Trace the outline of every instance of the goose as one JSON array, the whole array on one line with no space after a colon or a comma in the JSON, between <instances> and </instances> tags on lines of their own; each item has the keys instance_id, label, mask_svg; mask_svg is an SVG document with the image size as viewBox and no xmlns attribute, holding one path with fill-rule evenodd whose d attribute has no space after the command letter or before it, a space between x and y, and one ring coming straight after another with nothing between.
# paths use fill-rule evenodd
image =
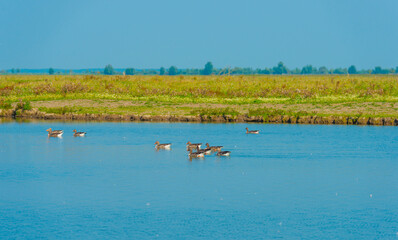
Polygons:
<instances>
[{"instance_id":1,"label":"goose","mask_svg":"<svg viewBox=\"0 0 398 240\"><path fill-rule=\"evenodd\" d=\"M212 148L207 148L205 149L198 149L197 153L198 152L199 153L203 153L205 155L210 155L212 150L210 149Z\"/></svg>"},{"instance_id":2,"label":"goose","mask_svg":"<svg viewBox=\"0 0 398 240\"><path fill-rule=\"evenodd\" d=\"M246 134L259 134L259 130L249 130L246 126Z\"/></svg>"},{"instance_id":3,"label":"goose","mask_svg":"<svg viewBox=\"0 0 398 240\"><path fill-rule=\"evenodd\" d=\"M56 133L63 134L63 130L52 130L52 128L50 128L47 130L45 131L49 131L49 129L52 133Z\"/></svg>"},{"instance_id":4,"label":"goose","mask_svg":"<svg viewBox=\"0 0 398 240\"><path fill-rule=\"evenodd\" d=\"M189 149L196 149L196 148L200 149L200 148L202 144L203 143L196 143L192 144L189 140L187 143L187 149L189 152Z\"/></svg>"},{"instance_id":5,"label":"goose","mask_svg":"<svg viewBox=\"0 0 398 240\"><path fill-rule=\"evenodd\" d=\"M190 149L189 150L190 153L188 154L190 158L202 158L204 157L204 153L200 152L198 152L199 151L199 148L198 146L197 149L198 151L196 152L192 152L192 148Z\"/></svg>"},{"instance_id":6,"label":"goose","mask_svg":"<svg viewBox=\"0 0 398 240\"><path fill-rule=\"evenodd\" d=\"M224 147L222 146L210 146L209 143L206 143L207 148L209 148L213 151L222 151L220 150Z\"/></svg>"},{"instance_id":7,"label":"goose","mask_svg":"<svg viewBox=\"0 0 398 240\"><path fill-rule=\"evenodd\" d=\"M86 132L77 132L75 128L73 131L74 132L73 136L76 137L81 137L85 136Z\"/></svg>"},{"instance_id":8,"label":"goose","mask_svg":"<svg viewBox=\"0 0 398 240\"><path fill-rule=\"evenodd\" d=\"M57 130L56 132L52 131L52 129L50 128L46 130L48 133L48 137L62 137L63 131L61 130Z\"/></svg>"},{"instance_id":9,"label":"goose","mask_svg":"<svg viewBox=\"0 0 398 240\"><path fill-rule=\"evenodd\" d=\"M171 143L160 144L159 141L156 141L155 144L155 148L158 149L170 149L171 147Z\"/></svg>"},{"instance_id":10,"label":"goose","mask_svg":"<svg viewBox=\"0 0 398 240\"><path fill-rule=\"evenodd\" d=\"M228 151L220 151L215 155L220 156L230 156L230 153L232 152Z\"/></svg>"}]
</instances>

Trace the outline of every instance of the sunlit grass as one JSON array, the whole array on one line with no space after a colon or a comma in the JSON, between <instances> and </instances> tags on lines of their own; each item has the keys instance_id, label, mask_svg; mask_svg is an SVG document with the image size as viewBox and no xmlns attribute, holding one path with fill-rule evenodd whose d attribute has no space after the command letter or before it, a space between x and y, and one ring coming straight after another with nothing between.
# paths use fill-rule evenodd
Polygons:
<instances>
[{"instance_id":1,"label":"sunlit grass","mask_svg":"<svg viewBox=\"0 0 398 240\"><path fill-rule=\"evenodd\" d=\"M336 104L342 103L346 108L363 103L367 114L375 110L369 106L378 107L372 103L391 103L391 109L395 111L394 105L398 100L398 75L345 75L277 76L273 75L255 76L138 76L66 75L59 76L39 75L5 75L0 77L0 109L8 109L20 102L54 101L54 107L39 107L41 111L60 114L73 113L84 114L88 113L97 114L133 114L220 115L228 115L233 116L245 114L255 116L288 115L310 115L315 113L299 109L287 110L265 108L260 104L284 104L279 108L302 104L312 104L315 109L323 109L334 110ZM56 106L56 100L93 100L99 103L103 101L128 101L142 104L139 106L110 107L70 106L62 107ZM333 115L340 115L339 111L335 110ZM201 106L190 107L189 104L196 104ZM384 115L389 115L386 110L384 105ZM372 115L378 115L377 111ZM394 111L391 115L396 115Z\"/></svg>"},{"instance_id":2,"label":"sunlit grass","mask_svg":"<svg viewBox=\"0 0 398 240\"><path fill-rule=\"evenodd\" d=\"M298 101L337 101L369 99L377 99L383 101L398 101L398 77L394 75L385 75L381 76L367 75L336 76L332 75L306 76L96 76L63 76L13 75L11 76L0 76L0 96L13 101L22 98L29 100L86 99L141 100L165 101L216 102L222 101L236 103L242 102L249 103L293 100Z\"/></svg>"}]
</instances>

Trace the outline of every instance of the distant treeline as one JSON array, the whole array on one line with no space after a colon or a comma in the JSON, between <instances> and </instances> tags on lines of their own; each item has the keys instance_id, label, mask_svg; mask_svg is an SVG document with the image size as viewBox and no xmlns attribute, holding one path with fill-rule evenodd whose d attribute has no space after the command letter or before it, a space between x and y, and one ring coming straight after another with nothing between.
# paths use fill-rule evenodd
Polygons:
<instances>
[{"instance_id":1,"label":"distant treeline","mask_svg":"<svg viewBox=\"0 0 398 240\"><path fill-rule=\"evenodd\" d=\"M178 69L175 65L168 68L161 67L160 69L145 69L127 68L123 69L119 68L113 68L113 66L109 64L102 68L69 70L65 69L55 69L51 68L47 69L14 69L0 71L0 74L51 74L49 75L58 74L68 75L79 74L93 74L116 75L268 75L272 74L277 75L287 74L296 75L306 75L345 74L398 74L398 66L395 68L384 68L377 66L372 69L358 69L353 65L347 68L328 68L324 66L318 68L311 65L307 65L302 68L298 68L290 69L280 62L274 67L261 69L262 68L243 68L239 67L215 68L211 62L207 62L203 69L194 68L186 69Z\"/></svg>"}]
</instances>

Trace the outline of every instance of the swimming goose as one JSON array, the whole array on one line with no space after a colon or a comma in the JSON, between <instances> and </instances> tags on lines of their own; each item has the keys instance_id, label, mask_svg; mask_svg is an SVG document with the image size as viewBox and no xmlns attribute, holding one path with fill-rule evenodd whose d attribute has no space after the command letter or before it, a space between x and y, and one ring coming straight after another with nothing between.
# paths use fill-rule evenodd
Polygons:
<instances>
[{"instance_id":1,"label":"swimming goose","mask_svg":"<svg viewBox=\"0 0 398 240\"><path fill-rule=\"evenodd\" d=\"M50 128L46 130L48 133L48 137L61 137L63 133L63 131L61 130L52 131L52 129Z\"/></svg>"},{"instance_id":2,"label":"swimming goose","mask_svg":"<svg viewBox=\"0 0 398 240\"><path fill-rule=\"evenodd\" d=\"M187 149L189 152L189 149L194 149L199 148L200 150L200 148L202 144L203 143L196 143L192 144L189 140L187 143Z\"/></svg>"},{"instance_id":3,"label":"swimming goose","mask_svg":"<svg viewBox=\"0 0 398 240\"><path fill-rule=\"evenodd\" d=\"M248 130L250 129L246 128L246 134L259 134L259 130L250 130L250 131Z\"/></svg>"},{"instance_id":4,"label":"swimming goose","mask_svg":"<svg viewBox=\"0 0 398 240\"><path fill-rule=\"evenodd\" d=\"M190 153L187 155L191 158L202 158L204 157L204 153L200 152L192 152L192 148L190 149L189 150ZM199 149L197 146L197 151L199 151Z\"/></svg>"},{"instance_id":5,"label":"swimming goose","mask_svg":"<svg viewBox=\"0 0 398 240\"><path fill-rule=\"evenodd\" d=\"M155 144L155 148L158 149L170 149L171 147L171 143L161 144L160 145L159 141L156 141Z\"/></svg>"},{"instance_id":6,"label":"swimming goose","mask_svg":"<svg viewBox=\"0 0 398 240\"><path fill-rule=\"evenodd\" d=\"M229 151L220 151L215 155L220 156L229 156L231 152Z\"/></svg>"},{"instance_id":7,"label":"swimming goose","mask_svg":"<svg viewBox=\"0 0 398 240\"><path fill-rule=\"evenodd\" d=\"M210 155L212 150L210 149L212 148L208 148L204 149L198 149L197 152L199 153L203 153L205 155Z\"/></svg>"},{"instance_id":8,"label":"swimming goose","mask_svg":"<svg viewBox=\"0 0 398 240\"><path fill-rule=\"evenodd\" d=\"M49 130L53 133L61 133L62 135L63 131L64 130L52 130L52 128L50 128L47 130L45 131L49 131Z\"/></svg>"},{"instance_id":9,"label":"swimming goose","mask_svg":"<svg viewBox=\"0 0 398 240\"><path fill-rule=\"evenodd\" d=\"M220 150L224 147L222 146L210 146L209 143L206 143L207 148L209 148L213 151L222 151Z\"/></svg>"},{"instance_id":10,"label":"swimming goose","mask_svg":"<svg viewBox=\"0 0 398 240\"><path fill-rule=\"evenodd\" d=\"M75 128L73 131L74 132L73 136L76 137L81 137L85 136L86 132L77 132Z\"/></svg>"}]
</instances>

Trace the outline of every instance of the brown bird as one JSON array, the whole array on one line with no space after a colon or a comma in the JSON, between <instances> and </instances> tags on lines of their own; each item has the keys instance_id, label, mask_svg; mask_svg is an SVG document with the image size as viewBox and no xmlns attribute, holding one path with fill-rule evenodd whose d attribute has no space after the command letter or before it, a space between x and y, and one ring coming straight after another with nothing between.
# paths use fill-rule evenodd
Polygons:
<instances>
[{"instance_id":1,"label":"brown bird","mask_svg":"<svg viewBox=\"0 0 398 240\"><path fill-rule=\"evenodd\" d=\"M48 137L61 137L63 133L63 130L54 130L54 131L50 128L46 130L48 133Z\"/></svg>"},{"instance_id":2,"label":"brown bird","mask_svg":"<svg viewBox=\"0 0 398 240\"><path fill-rule=\"evenodd\" d=\"M216 152L217 151L222 151L220 150L224 147L222 146L210 146L209 143L206 143L207 148L210 148L211 150Z\"/></svg>"},{"instance_id":3,"label":"brown bird","mask_svg":"<svg viewBox=\"0 0 398 240\"><path fill-rule=\"evenodd\" d=\"M198 149L197 152L199 153L203 153L205 155L210 155L212 150L209 148L205 148L207 149Z\"/></svg>"},{"instance_id":4,"label":"brown bird","mask_svg":"<svg viewBox=\"0 0 398 240\"><path fill-rule=\"evenodd\" d=\"M190 153L187 155L191 158L202 158L204 157L204 153L202 152L198 152L199 151L199 147L197 147L197 152L193 152L192 153L192 148L190 149L189 150Z\"/></svg>"},{"instance_id":5,"label":"brown bird","mask_svg":"<svg viewBox=\"0 0 398 240\"><path fill-rule=\"evenodd\" d=\"M229 156L231 152L229 151L220 151L215 155L220 156Z\"/></svg>"},{"instance_id":6,"label":"brown bird","mask_svg":"<svg viewBox=\"0 0 398 240\"><path fill-rule=\"evenodd\" d=\"M200 150L200 148L202 144L203 143L196 143L192 144L189 140L187 143L187 150L189 151L190 149L194 149L199 148Z\"/></svg>"},{"instance_id":7,"label":"brown bird","mask_svg":"<svg viewBox=\"0 0 398 240\"><path fill-rule=\"evenodd\" d=\"M246 129L246 134L259 134L259 130L249 130L247 127Z\"/></svg>"},{"instance_id":8,"label":"brown bird","mask_svg":"<svg viewBox=\"0 0 398 240\"><path fill-rule=\"evenodd\" d=\"M74 132L73 136L76 137L81 137L85 136L86 132L77 132L75 128L73 131Z\"/></svg>"},{"instance_id":9,"label":"brown bird","mask_svg":"<svg viewBox=\"0 0 398 240\"><path fill-rule=\"evenodd\" d=\"M170 149L171 147L171 143L160 144L159 141L156 141L155 144L155 148L158 149Z\"/></svg>"}]
</instances>

